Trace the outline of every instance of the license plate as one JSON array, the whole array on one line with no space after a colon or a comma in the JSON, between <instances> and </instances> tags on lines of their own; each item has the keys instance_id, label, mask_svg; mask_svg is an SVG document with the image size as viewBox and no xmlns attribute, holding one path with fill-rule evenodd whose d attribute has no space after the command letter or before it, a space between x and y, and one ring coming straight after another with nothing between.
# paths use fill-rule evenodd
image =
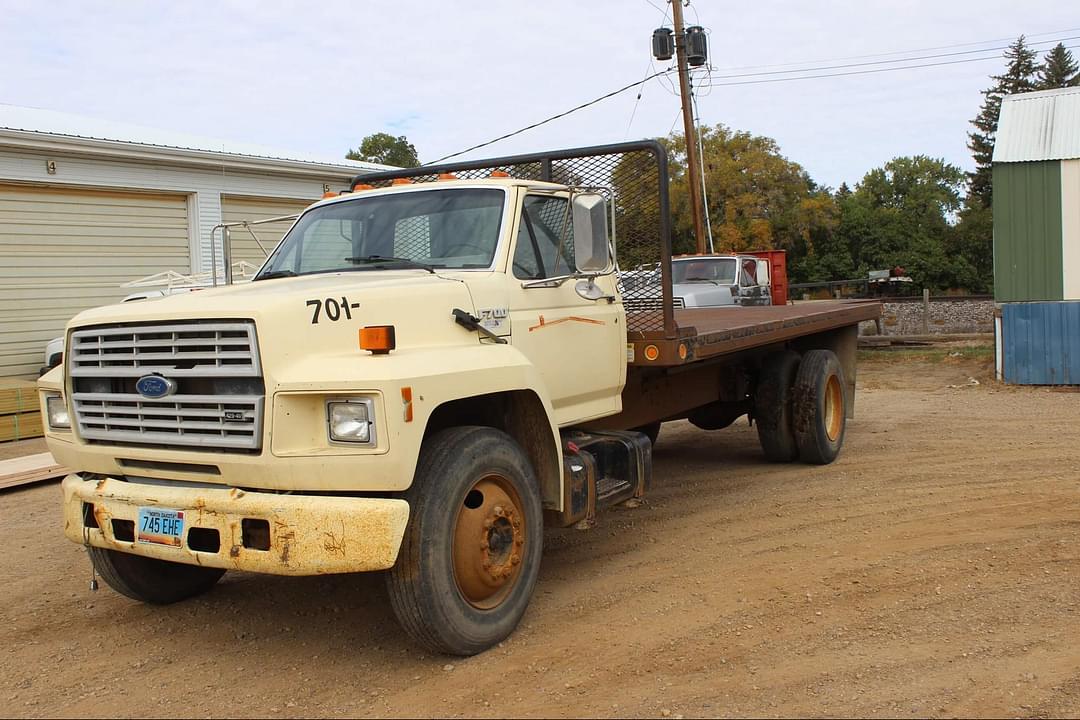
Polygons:
<instances>
[{"instance_id":1,"label":"license plate","mask_svg":"<svg viewBox=\"0 0 1080 720\"><path fill-rule=\"evenodd\" d=\"M173 547L181 547L184 524L184 511L156 508L140 507L138 513L138 521L137 542L163 545Z\"/></svg>"}]
</instances>

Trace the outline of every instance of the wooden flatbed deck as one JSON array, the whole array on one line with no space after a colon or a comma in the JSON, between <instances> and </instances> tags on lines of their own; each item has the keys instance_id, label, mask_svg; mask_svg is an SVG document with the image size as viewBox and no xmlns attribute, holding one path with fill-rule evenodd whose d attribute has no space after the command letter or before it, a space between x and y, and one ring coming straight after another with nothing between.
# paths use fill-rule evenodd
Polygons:
<instances>
[{"instance_id":1,"label":"wooden flatbed deck","mask_svg":"<svg viewBox=\"0 0 1080 720\"><path fill-rule=\"evenodd\" d=\"M780 342L807 335L847 326L881 317L881 303L875 300L833 300L829 301L805 301L783 306L692 308L674 310L678 336L673 338L657 333L630 333L628 340L634 347L633 365L648 366L683 365L701 359Z\"/></svg>"}]
</instances>

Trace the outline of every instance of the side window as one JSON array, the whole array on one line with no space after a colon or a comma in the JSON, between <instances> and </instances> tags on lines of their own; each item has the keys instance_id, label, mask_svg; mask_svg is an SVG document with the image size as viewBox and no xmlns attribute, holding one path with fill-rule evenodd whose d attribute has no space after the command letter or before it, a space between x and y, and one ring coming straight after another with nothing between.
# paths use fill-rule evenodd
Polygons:
<instances>
[{"instance_id":1,"label":"side window","mask_svg":"<svg viewBox=\"0 0 1080 720\"><path fill-rule=\"evenodd\" d=\"M745 287L752 287L757 285L757 263L752 260L742 260L740 276L740 284Z\"/></svg>"},{"instance_id":2,"label":"side window","mask_svg":"<svg viewBox=\"0 0 1080 720\"><path fill-rule=\"evenodd\" d=\"M566 275L575 271L574 260L573 228L568 212L567 198L535 195L528 195L525 200L513 260L513 273L516 278L528 280Z\"/></svg>"}]
</instances>

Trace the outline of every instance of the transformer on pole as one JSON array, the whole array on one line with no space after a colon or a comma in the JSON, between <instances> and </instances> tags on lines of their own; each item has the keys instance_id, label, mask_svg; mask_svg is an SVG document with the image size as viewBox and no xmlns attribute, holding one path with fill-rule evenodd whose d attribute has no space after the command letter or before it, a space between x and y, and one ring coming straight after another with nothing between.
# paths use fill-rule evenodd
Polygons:
<instances>
[{"instance_id":1,"label":"transformer on pole","mask_svg":"<svg viewBox=\"0 0 1080 720\"><path fill-rule=\"evenodd\" d=\"M706 248L706 237L704 220L701 163L698 146L695 140L695 125L693 117L688 67L699 67L707 63L707 36L703 27L695 25L683 30L682 0L671 0L674 28L674 32L667 28L658 28L652 34L652 51L656 60L668 60L677 54L677 61L684 128L691 205L697 252L704 255Z\"/></svg>"}]
</instances>

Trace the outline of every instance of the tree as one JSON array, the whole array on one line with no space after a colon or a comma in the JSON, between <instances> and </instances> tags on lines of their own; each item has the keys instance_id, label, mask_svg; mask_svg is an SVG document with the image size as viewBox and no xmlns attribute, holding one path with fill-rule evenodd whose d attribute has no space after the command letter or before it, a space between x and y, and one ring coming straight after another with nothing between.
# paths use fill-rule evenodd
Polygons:
<instances>
[{"instance_id":1,"label":"tree","mask_svg":"<svg viewBox=\"0 0 1080 720\"><path fill-rule=\"evenodd\" d=\"M969 191L972 201L983 207L990 207L992 200L991 164L1002 98L1006 95L1034 90L1035 60L1037 53L1026 45L1025 37L1022 35L1006 49L1004 56L1008 63L1006 71L1003 75L990 76L995 85L983 92L984 102L978 115L970 122L977 129L969 134L968 148L972 151L976 166L975 172L969 175Z\"/></svg>"},{"instance_id":2,"label":"tree","mask_svg":"<svg viewBox=\"0 0 1080 720\"><path fill-rule=\"evenodd\" d=\"M836 247L847 247L857 272L903 266L916 283L924 287L944 288L957 286L976 260L957 254L955 218L960 208L965 176L962 170L939 159L922 156L894 158L883 166L869 171L851 194L840 200L840 223Z\"/></svg>"},{"instance_id":3,"label":"tree","mask_svg":"<svg viewBox=\"0 0 1080 720\"><path fill-rule=\"evenodd\" d=\"M953 276L951 286L964 288L971 293L992 293L994 276L992 243L993 229L992 209L965 202L954 232L947 238L946 253L949 258Z\"/></svg>"},{"instance_id":4,"label":"tree","mask_svg":"<svg viewBox=\"0 0 1080 720\"><path fill-rule=\"evenodd\" d=\"M1070 52L1061 42L1060 43L1046 53L1043 63L1038 69L1038 74L1035 83L1036 89L1043 90L1080 86L1080 68Z\"/></svg>"},{"instance_id":5,"label":"tree","mask_svg":"<svg viewBox=\"0 0 1080 720\"><path fill-rule=\"evenodd\" d=\"M722 252L780 248L793 254L813 243L815 234L836 225L835 205L829 192L818 187L801 166L783 156L773 139L731 129L719 123L716 127L702 128L702 160L705 170L705 187L715 249ZM689 185L685 170L685 140L677 133L666 140L671 156L671 201L674 234L673 243L676 252L693 252L692 223L689 199Z\"/></svg>"},{"instance_id":6,"label":"tree","mask_svg":"<svg viewBox=\"0 0 1080 720\"><path fill-rule=\"evenodd\" d=\"M420 165L416 149L404 136L394 137L386 133L379 132L369 135L362 140L359 149L350 149L346 155L346 159L364 161L389 165L405 168L412 168Z\"/></svg>"}]
</instances>

